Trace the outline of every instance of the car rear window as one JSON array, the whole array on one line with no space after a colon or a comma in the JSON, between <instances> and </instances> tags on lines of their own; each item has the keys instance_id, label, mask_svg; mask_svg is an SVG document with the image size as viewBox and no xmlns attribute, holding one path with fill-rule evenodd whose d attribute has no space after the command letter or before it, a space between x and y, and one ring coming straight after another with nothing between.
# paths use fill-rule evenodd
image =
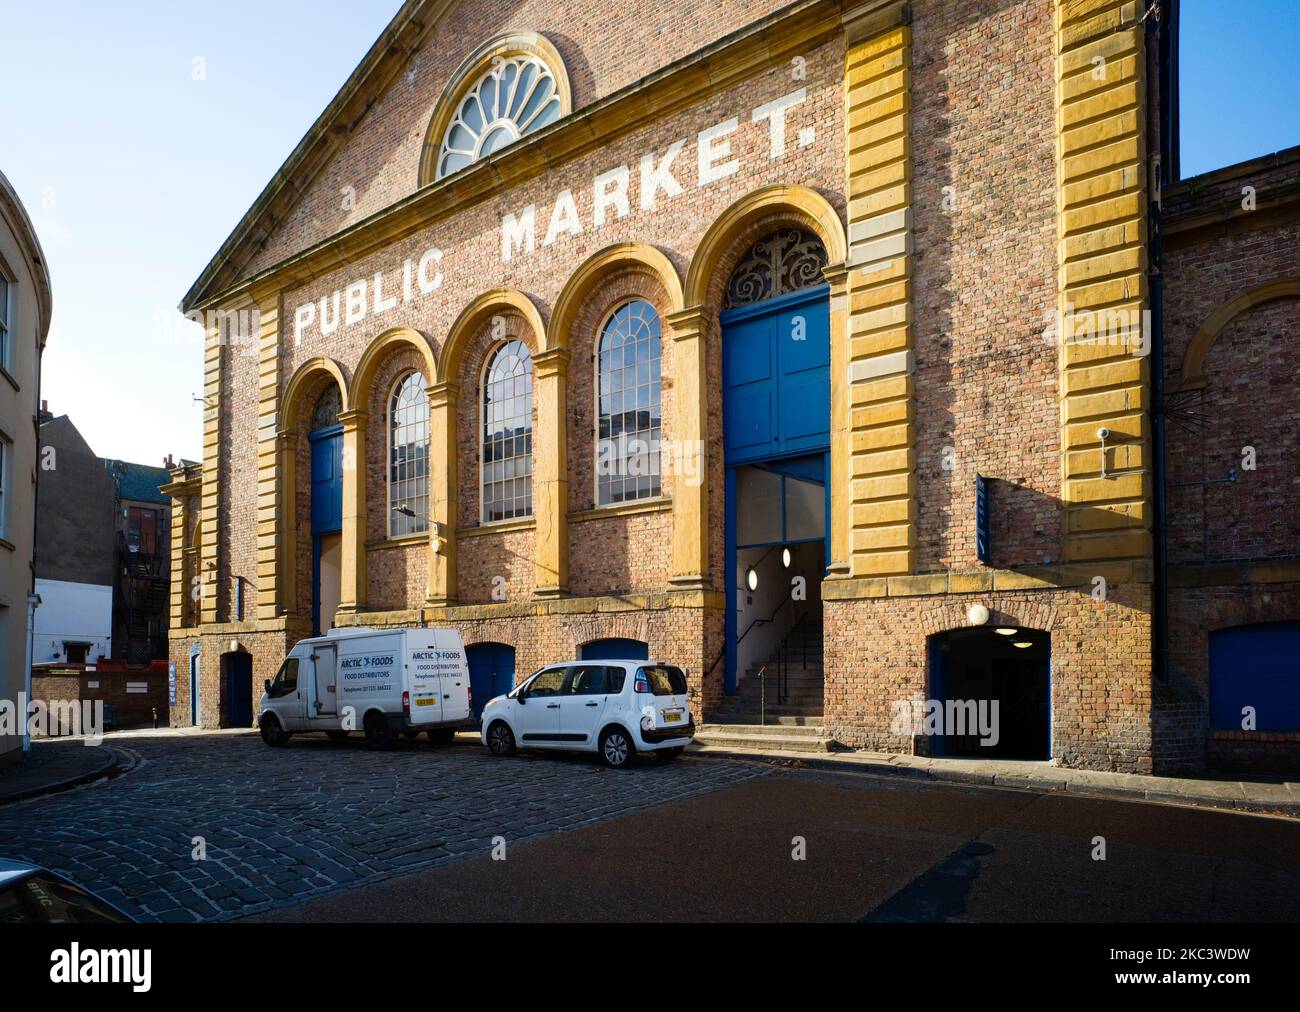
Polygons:
<instances>
[{"instance_id":1,"label":"car rear window","mask_svg":"<svg viewBox=\"0 0 1300 1012\"><path fill-rule=\"evenodd\" d=\"M686 678L681 669L674 666L643 666L638 673L643 674L649 682L654 695L658 696L686 694L687 689Z\"/></svg>"}]
</instances>

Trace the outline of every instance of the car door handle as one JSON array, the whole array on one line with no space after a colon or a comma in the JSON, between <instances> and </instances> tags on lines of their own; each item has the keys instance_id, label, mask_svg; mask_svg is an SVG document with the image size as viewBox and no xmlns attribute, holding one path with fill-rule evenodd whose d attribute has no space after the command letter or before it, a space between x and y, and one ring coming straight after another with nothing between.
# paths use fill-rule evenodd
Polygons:
<instances>
[{"instance_id":1,"label":"car door handle","mask_svg":"<svg viewBox=\"0 0 1300 1012\"><path fill-rule=\"evenodd\" d=\"M547 704L547 708L559 708L559 704L557 703Z\"/></svg>"},{"instance_id":2,"label":"car door handle","mask_svg":"<svg viewBox=\"0 0 1300 1012\"><path fill-rule=\"evenodd\" d=\"M597 701L593 701L585 704L588 707L595 707L599 705Z\"/></svg>"}]
</instances>

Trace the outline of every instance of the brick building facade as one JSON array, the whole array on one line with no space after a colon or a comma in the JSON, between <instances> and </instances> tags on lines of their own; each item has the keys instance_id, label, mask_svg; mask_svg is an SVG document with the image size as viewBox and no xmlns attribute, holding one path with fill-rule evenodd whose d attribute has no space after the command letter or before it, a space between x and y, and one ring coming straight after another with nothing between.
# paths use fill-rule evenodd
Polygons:
<instances>
[{"instance_id":1,"label":"brick building facade","mask_svg":"<svg viewBox=\"0 0 1300 1012\"><path fill-rule=\"evenodd\" d=\"M1171 384L1186 331L1248 287L1211 227L1169 246L1170 278L1152 286L1173 128L1166 107L1171 13L1120 0L756 0L711 7L630 1L583 16L556 2L408 2L184 299L207 326L204 463L173 471L171 653L181 673L172 721L221 725L245 682L271 677L291 643L329 625L454 624L470 647L510 651L516 676L614 640L689 669L696 720L709 719L747 680L741 642L756 625L814 630L825 654L818 717L828 736L853 747L956 754L958 741L898 723L900 700L1003 697L1017 755L1133 772L1205 766L1208 740L1251 749L1276 743L1210 737L1205 651L1185 631L1223 588L1222 622L1300 618L1300 602L1246 580L1184 589L1185 513L1159 536L1151 319L1167 318ZM825 578L800 608L760 616L753 590L782 546L819 551ZM1295 552L1296 534L1263 509L1234 549L1264 560ZM657 463L640 454L601 456L625 432L651 433ZM1280 294L1254 326L1262 343L1296 306ZM1279 236L1270 272L1294 285L1298 273ZM1193 275L1196 243L1220 276L1215 289ZM1272 356L1270 397L1293 396ZM987 523L978 523L976 477L987 490ZM1277 343L1242 355L1284 355Z\"/></svg>"}]
</instances>

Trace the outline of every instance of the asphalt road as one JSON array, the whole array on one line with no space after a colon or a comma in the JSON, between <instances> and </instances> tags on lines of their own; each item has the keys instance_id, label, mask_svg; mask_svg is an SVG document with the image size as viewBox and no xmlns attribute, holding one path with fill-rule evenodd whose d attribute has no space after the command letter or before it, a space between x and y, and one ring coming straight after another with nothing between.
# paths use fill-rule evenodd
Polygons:
<instances>
[{"instance_id":1,"label":"asphalt road","mask_svg":"<svg viewBox=\"0 0 1300 1012\"><path fill-rule=\"evenodd\" d=\"M766 775L539 838L505 842L505 860L494 859L490 840L464 859L255 915L259 921L740 921L1243 922L1300 920L1300 821L977 787L967 788L765 767ZM688 757L678 765L699 768L717 760ZM623 772L631 784L646 771Z\"/></svg>"}]
</instances>

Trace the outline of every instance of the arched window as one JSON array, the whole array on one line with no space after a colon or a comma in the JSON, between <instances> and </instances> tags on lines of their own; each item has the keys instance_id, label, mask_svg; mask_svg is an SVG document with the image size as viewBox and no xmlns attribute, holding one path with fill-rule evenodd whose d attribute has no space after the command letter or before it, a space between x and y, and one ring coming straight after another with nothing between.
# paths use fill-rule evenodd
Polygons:
<instances>
[{"instance_id":1,"label":"arched window","mask_svg":"<svg viewBox=\"0 0 1300 1012\"><path fill-rule=\"evenodd\" d=\"M482 404L483 432L482 470L482 522L493 522L532 515L532 373L531 354L522 342L515 340L504 344L492 357L484 380Z\"/></svg>"},{"instance_id":2,"label":"arched window","mask_svg":"<svg viewBox=\"0 0 1300 1012\"><path fill-rule=\"evenodd\" d=\"M437 171L438 178L454 173L558 119L563 110L560 86L550 67L535 55L520 54L497 61L462 98L442 138Z\"/></svg>"},{"instance_id":3,"label":"arched window","mask_svg":"<svg viewBox=\"0 0 1300 1012\"><path fill-rule=\"evenodd\" d=\"M409 373L396 384L389 399L388 414L389 452L388 478L389 500L389 537L396 538L424 532L429 529L429 482L428 469L430 428L428 399L424 377L418 373Z\"/></svg>"},{"instance_id":4,"label":"arched window","mask_svg":"<svg viewBox=\"0 0 1300 1012\"><path fill-rule=\"evenodd\" d=\"M607 322L600 337L598 358L597 463L597 503L601 506L661 496L660 446L661 434L661 330L659 317L653 307L645 300L634 300L617 309Z\"/></svg>"}]
</instances>

